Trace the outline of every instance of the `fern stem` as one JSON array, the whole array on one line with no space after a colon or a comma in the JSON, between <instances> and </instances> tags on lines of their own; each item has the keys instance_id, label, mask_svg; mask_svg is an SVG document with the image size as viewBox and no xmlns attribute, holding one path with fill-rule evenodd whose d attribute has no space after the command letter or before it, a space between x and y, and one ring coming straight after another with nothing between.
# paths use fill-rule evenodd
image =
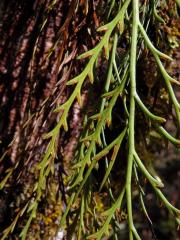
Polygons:
<instances>
[{"instance_id":1,"label":"fern stem","mask_svg":"<svg viewBox=\"0 0 180 240\"><path fill-rule=\"evenodd\" d=\"M164 123L162 122L166 122L166 119L163 118L155 115L151 113L143 103L139 97L137 93L136 92L135 99L137 102L139 106L146 116L148 116L150 119Z\"/></svg>"},{"instance_id":2,"label":"fern stem","mask_svg":"<svg viewBox=\"0 0 180 240\"><path fill-rule=\"evenodd\" d=\"M126 180L126 186L127 206L128 215L129 229L129 239L132 240L133 238L133 232L134 228L132 210L132 196L131 192L132 192L131 186L132 174L133 161L134 141L134 135L135 115L135 103L136 83L136 58L137 48L138 28L139 15L138 4L138 0L133 0L132 3L133 12L132 31L131 47L130 56L130 102L129 123L129 141L128 143L129 147L128 158L128 162Z\"/></svg>"}]
</instances>

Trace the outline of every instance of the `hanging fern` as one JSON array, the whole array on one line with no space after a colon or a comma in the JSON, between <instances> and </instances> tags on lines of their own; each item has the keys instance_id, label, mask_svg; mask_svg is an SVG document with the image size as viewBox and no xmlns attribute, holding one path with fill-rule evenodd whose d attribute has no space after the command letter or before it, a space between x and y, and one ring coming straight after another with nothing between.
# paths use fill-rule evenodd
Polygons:
<instances>
[{"instance_id":1,"label":"hanging fern","mask_svg":"<svg viewBox=\"0 0 180 240\"><path fill-rule=\"evenodd\" d=\"M26 36L31 47L28 53L21 49L24 44L20 37L16 39L18 46L16 50L17 54L14 58L14 65L15 73L11 72L11 87L22 83L22 76L26 76L27 85L16 94L28 93L21 98L20 110L24 112L19 113L20 121L13 120L13 109L20 111L9 102L6 106L10 106L9 132L7 144L5 133L1 129L2 143L2 156L0 161L2 165L3 173L0 183L0 189L10 195L16 182L22 186L20 200L16 194L13 201L13 215L8 223L2 229L1 239L11 239L14 233L19 239L50 239L63 232L64 239L94 239L101 240L106 236L118 239L123 229L128 229L129 239L142 239L138 224L137 215L144 215L150 227L153 237L157 237L147 209L146 196L149 187L156 197L169 212L179 227L180 221L179 216L180 212L163 193L166 186L158 175L154 162L155 154L151 154L150 147L154 147L156 141L160 142L163 150L163 142L173 144L175 149L179 151L180 142L179 138L180 124L180 106L175 93L180 84L178 80L170 76L167 69L173 59L163 37L168 19L168 14L174 18L178 15L177 10L179 4L171 1L141 1L137 0L113 1L68 1L64 3L58 1L35 1L31 8L36 20L31 16L26 23L35 31L22 29L21 37ZM18 75L18 68L15 63L19 61L18 53L23 55L27 66L26 72L22 71L22 75ZM170 117L174 120L176 130L172 133L166 127L166 122ZM8 22L6 18L12 6L4 2L1 7L7 13L1 22ZM2 55L2 73L6 75L5 66L9 72L6 62L7 54ZM47 85L42 90L43 82L43 71L47 73L45 77ZM17 7L17 18L24 14ZM11 26L8 33L16 31L16 26ZM139 205L139 212L135 211L134 203ZM148 61L147 72L145 64L145 57ZM38 99L38 90L43 96ZM6 92L1 99L7 98ZM2 88L5 89L5 83L2 82ZM63 15L58 15L58 8ZM13 100L18 100L15 93ZM6 122L2 122L2 126L6 126ZM9 45L9 51L14 49ZM68 9L67 14L62 11ZM151 28L155 31L152 35ZM75 56L80 53L75 61ZM29 35L34 36L30 40Z\"/></svg>"}]
</instances>

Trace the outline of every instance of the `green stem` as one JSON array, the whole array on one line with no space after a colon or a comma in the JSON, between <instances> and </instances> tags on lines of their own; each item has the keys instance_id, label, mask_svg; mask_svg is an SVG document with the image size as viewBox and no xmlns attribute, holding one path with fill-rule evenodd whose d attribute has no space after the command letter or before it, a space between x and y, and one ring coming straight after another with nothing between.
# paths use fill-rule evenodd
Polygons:
<instances>
[{"instance_id":1,"label":"green stem","mask_svg":"<svg viewBox=\"0 0 180 240\"><path fill-rule=\"evenodd\" d=\"M139 106L144 113L146 115L151 119L156 121L163 122L161 123L166 122L166 119L163 118L155 115L150 112L143 103L137 94L136 92L135 99L137 102Z\"/></svg>"},{"instance_id":2,"label":"green stem","mask_svg":"<svg viewBox=\"0 0 180 240\"><path fill-rule=\"evenodd\" d=\"M70 198L67 207L66 205L66 209L60 221L60 224L59 224L62 228L63 226L64 225L68 214L72 204L74 202L75 194L76 193L72 193L71 197Z\"/></svg>"},{"instance_id":3,"label":"green stem","mask_svg":"<svg viewBox=\"0 0 180 240\"><path fill-rule=\"evenodd\" d=\"M108 70L107 78L104 91L106 92L110 91L109 90L111 79L113 75L112 76L113 64L113 60L114 62L117 46L118 39L118 35L119 34L115 33L114 38L113 46ZM104 131L104 128L103 127L102 134L103 145L106 149L107 145ZM104 97L101 103L101 105L100 112L102 112L103 111L105 106L106 100ZM114 199L114 198L111 187L110 188L109 186L108 192L109 192L109 196L110 196L113 201ZM108 162L107 155L105 158L105 162L106 170L107 170L109 165ZM110 186L110 179L108 178L107 180L109 185ZM101 184L100 188L101 190L102 182Z\"/></svg>"},{"instance_id":4,"label":"green stem","mask_svg":"<svg viewBox=\"0 0 180 240\"><path fill-rule=\"evenodd\" d=\"M134 156L139 168L144 175L148 180L151 185L158 196L167 208L171 213L173 212L177 214L180 214L180 210L175 207L168 201L159 188L159 187L163 187L163 183L160 182L151 176L151 174L150 174L142 163L138 156L136 152L134 152Z\"/></svg>"},{"instance_id":5,"label":"green stem","mask_svg":"<svg viewBox=\"0 0 180 240\"><path fill-rule=\"evenodd\" d=\"M142 173L148 178L146 179L149 179L153 185L154 186L160 187L164 187L164 186L162 182L151 175L141 161L141 160L135 151L134 152L134 157L137 164Z\"/></svg>"},{"instance_id":6,"label":"green stem","mask_svg":"<svg viewBox=\"0 0 180 240\"><path fill-rule=\"evenodd\" d=\"M154 56L154 54L161 57L165 59L169 59L168 60L172 61L172 58L165 54L160 51L154 47L154 46L151 42L144 28L140 22L139 21L138 25L140 29L140 31L149 49L150 49L153 54Z\"/></svg>"},{"instance_id":7,"label":"green stem","mask_svg":"<svg viewBox=\"0 0 180 240\"><path fill-rule=\"evenodd\" d=\"M170 213L174 213L173 212L177 214L178 215L180 214L180 210L173 206L167 199L163 194L160 189L159 189L156 187L152 185L152 186L154 189L156 193L161 200L169 211Z\"/></svg>"},{"instance_id":8,"label":"green stem","mask_svg":"<svg viewBox=\"0 0 180 240\"><path fill-rule=\"evenodd\" d=\"M163 53L162 53L154 47L144 29L141 23L139 21L138 25L140 29L142 35L147 45L151 51L158 65L167 87L170 97L175 109L177 118L177 122L178 130L180 130L180 107L177 99L174 93L173 89L171 85L171 81L172 83L176 83L176 80L175 80L170 76L169 75L165 69L160 59L160 57L167 59L172 60L170 57Z\"/></svg>"},{"instance_id":9,"label":"green stem","mask_svg":"<svg viewBox=\"0 0 180 240\"><path fill-rule=\"evenodd\" d=\"M126 186L127 206L128 215L129 229L129 239L132 240L133 238L133 232L134 228L132 210L132 196L131 192L132 192L131 186L132 174L133 161L134 143L134 135L135 115L135 99L134 99L136 91L136 63L137 45L138 29L139 15L138 4L138 0L132 0L133 8L133 12L132 33L131 45L130 60L130 89L131 87L130 94L130 103L129 124L129 139L128 146L129 144L128 161L126 179Z\"/></svg>"},{"instance_id":10,"label":"green stem","mask_svg":"<svg viewBox=\"0 0 180 240\"><path fill-rule=\"evenodd\" d=\"M157 128L158 130L161 134L162 135L167 139L173 144L179 148L180 146L180 139L177 139L170 135L162 126L158 126Z\"/></svg>"},{"instance_id":11,"label":"green stem","mask_svg":"<svg viewBox=\"0 0 180 240\"><path fill-rule=\"evenodd\" d=\"M113 61L115 58L116 51L118 38L117 32L116 34L115 32L113 45L111 57L110 59L108 71L107 78L104 89L105 91L105 93L109 91L110 84L112 76L113 62ZM105 104L106 102L106 98L103 98L101 104L100 110L101 114L104 109Z\"/></svg>"},{"instance_id":12,"label":"green stem","mask_svg":"<svg viewBox=\"0 0 180 240\"><path fill-rule=\"evenodd\" d=\"M177 118L177 122L178 130L180 130L180 106L174 92L172 87L170 81L171 80L164 67L159 57L160 56L158 56L154 54L154 56L158 65L163 76L166 84L166 86L168 90L172 103L173 103Z\"/></svg>"}]
</instances>

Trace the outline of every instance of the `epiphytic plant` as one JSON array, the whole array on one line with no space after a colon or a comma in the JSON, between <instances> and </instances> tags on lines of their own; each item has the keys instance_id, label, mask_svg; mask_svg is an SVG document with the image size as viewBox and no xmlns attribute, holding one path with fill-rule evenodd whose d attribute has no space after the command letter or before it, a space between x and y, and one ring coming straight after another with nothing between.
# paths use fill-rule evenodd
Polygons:
<instances>
[{"instance_id":1,"label":"epiphytic plant","mask_svg":"<svg viewBox=\"0 0 180 240\"><path fill-rule=\"evenodd\" d=\"M144 201L145 195L142 184L142 178L146 180L152 188L157 197L174 217L178 225L180 224L179 215L180 211L169 202L162 192L164 185L160 178L150 170L141 157L138 149L137 134L137 128L138 114L142 114L148 126L163 138L170 142L178 149L180 145L179 135L180 125L180 106L175 95L172 85L179 86L179 82L170 76L164 66L166 62L173 61L171 57L157 49L148 35L148 28L151 20L165 22L162 16L158 15L158 1L144 2L137 0L130 0L120 1L108 0L107 23L96 30L100 33L100 40L92 49L78 56L86 65L78 75L67 82L66 86L71 88L71 92L64 102L55 108L53 112L57 115L57 122L51 131L42 137L48 142L43 158L37 165L39 172L36 183L33 188L33 196L18 213L11 225L4 231L3 240L13 231L18 219L27 212L27 220L20 234L21 239L25 239L32 222L35 218L50 175L55 172L55 160L57 156L59 137L63 131L69 132L69 118L71 110L76 102L83 110L83 92L85 84L90 80L89 88L93 90L97 88L97 83L101 85L101 92L97 99L98 103L89 114L88 110L84 115L83 129L72 161L72 166L69 172L69 176L64 177L65 185L65 195L67 199L63 212L58 217L58 225L62 232L65 228L68 240L74 233L80 239L103 239L104 235L112 234L118 239L118 231L120 231L123 211L128 221L129 231L129 239L141 239L133 219L133 201L135 188L138 193L140 205L145 216L152 226ZM158 66L162 81L164 81L168 95L168 101L172 103L176 118L177 137L173 137L164 127L166 121L165 117L151 112L139 94L137 85L139 81L137 72L139 59L144 49L155 59L154 63ZM120 186L115 190L112 175L118 161L124 161ZM101 80L98 71L102 66L105 61L106 71L105 77ZM119 55L118 48L122 43L127 45L123 56ZM58 44L59 38L45 56L49 58ZM95 183L95 172L103 175L101 182ZM8 172L6 177L0 184L2 189L12 173ZM89 1L83 1L87 10ZM121 108L122 116L116 117L120 115L117 108ZM108 131L113 135L108 139ZM46 19L42 25L41 32L45 25ZM103 198L98 197L104 192ZM86 96L88 102L90 97ZM123 155L122 160L119 154ZM67 40L66 33L64 39ZM119 127L114 126L119 123ZM36 54L36 48L33 53Z\"/></svg>"},{"instance_id":2,"label":"epiphytic plant","mask_svg":"<svg viewBox=\"0 0 180 240\"><path fill-rule=\"evenodd\" d=\"M77 84L73 93L69 99L64 105L59 107L57 110L63 110L61 121L59 122L58 127L64 122L64 126L67 126L64 116L68 115L65 109L69 110L69 106L76 96L80 104L80 89L84 80L88 73L92 83L93 68L94 63L102 48L105 47L106 54L109 61L109 65L106 84L105 85L105 94L101 96L103 97L98 113L90 117L90 121L92 121L94 126L92 130L86 133L85 137L81 138L81 151L79 151L79 156L76 161L74 179L70 185L69 190L73 192L71 196L65 212L61 220L61 224L63 225L69 211L79 196L81 199L78 213L79 215L80 232L84 227L83 216L87 210L84 202L86 197L83 188L87 188L88 181L97 163L113 149L112 157L110 158L105 175L100 187L101 190L107 180L112 168L123 139L126 137L128 153L126 179L124 184L117 198L109 209L102 214L105 216L105 221L97 232L89 236L88 239L102 239L103 235L108 233L111 221L117 210L121 208L124 197L127 203L127 212L129 228L129 239L141 239L136 230L133 220L132 199L132 191L133 171L135 171L135 178L138 179L138 174L142 174L149 182L160 199L167 208L175 217L179 225L179 220L178 216L180 211L170 204L161 191L163 184L158 176L152 176L146 168L136 152L135 141L135 125L136 105L138 105L146 117L162 136L166 138L178 148L180 141L172 136L160 125L165 122L165 119L150 112L143 103L138 95L136 88L136 81L138 77L136 73L137 65L137 57L138 41L139 31L144 42L153 55L158 65L165 82L171 100L176 111L177 123L177 129L179 129L180 119L180 106L176 98L172 88L171 83L180 84L169 76L164 67L160 58L167 60L172 59L155 48L148 37L144 28L139 19L139 2L135 0L132 3L132 12L131 16L132 20L131 27L130 46L129 59L120 67L123 67L122 76L118 72L116 64L115 56L117 44L118 33L116 29L113 35L113 45L109 55L110 35L118 23L120 30L119 34L123 33L125 13L130 2L127 0L124 4L115 18L109 23L99 29L106 32L100 43L93 49L80 56L79 59L90 56L90 59L84 71L74 79L68 82L71 84ZM123 93L129 84L129 109L127 115L127 120L124 128L114 140L107 145L102 140L106 123L109 127L112 123L112 111L118 97L126 95ZM143 200L143 192L139 191L141 201L145 215L147 214ZM113 83L113 90L109 92L111 80L116 78L116 84ZM97 145L102 147L102 151L97 151ZM48 136L52 136L55 132L51 132ZM113 74L113 67L115 71L115 77ZM154 10L157 17L156 8ZM84 170L87 165L87 171Z\"/></svg>"}]
</instances>

